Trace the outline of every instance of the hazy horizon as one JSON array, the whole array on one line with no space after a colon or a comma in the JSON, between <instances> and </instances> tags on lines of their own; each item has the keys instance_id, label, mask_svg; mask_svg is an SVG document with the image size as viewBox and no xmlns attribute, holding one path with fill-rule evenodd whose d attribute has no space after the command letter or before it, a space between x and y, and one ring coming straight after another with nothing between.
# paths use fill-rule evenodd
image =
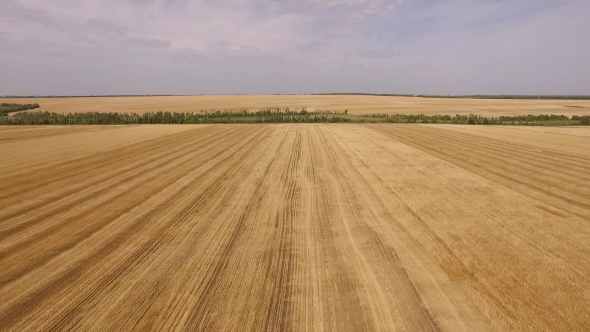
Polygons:
<instances>
[{"instance_id":1,"label":"hazy horizon","mask_svg":"<svg viewBox=\"0 0 590 332\"><path fill-rule=\"evenodd\" d=\"M301 1L221 0L214 1L166 0L3 0L0 4L0 78L0 95L42 96L57 95L221 95L345 93L463 95L590 95L590 44L585 42L590 26L586 17L590 9L590 2L581 0L512 2L506 1L446 0L434 3L423 0L305 0Z\"/></svg>"},{"instance_id":2,"label":"hazy horizon","mask_svg":"<svg viewBox=\"0 0 590 332\"><path fill-rule=\"evenodd\" d=\"M468 94L464 95L444 94L397 94L393 93L389 94L383 93L337 93L282 93L264 94L260 93L246 94L242 93L226 94L141 94L89 94L85 95L81 94L75 95L28 95L24 94L12 95L0 95L0 98L8 99L21 98L56 98L113 97L197 97L234 96L318 96L347 95L395 97L421 97L423 98L432 97L505 97L582 97L586 99L590 97L590 94L520 94Z\"/></svg>"}]
</instances>

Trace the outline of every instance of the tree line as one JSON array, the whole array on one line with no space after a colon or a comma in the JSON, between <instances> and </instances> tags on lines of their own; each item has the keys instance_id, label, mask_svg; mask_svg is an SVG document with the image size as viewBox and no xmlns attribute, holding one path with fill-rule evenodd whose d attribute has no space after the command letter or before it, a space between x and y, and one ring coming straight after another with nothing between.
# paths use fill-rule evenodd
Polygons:
<instances>
[{"instance_id":1,"label":"tree line","mask_svg":"<svg viewBox=\"0 0 590 332\"><path fill-rule=\"evenodd\" d=\"M549 100L590 100L590 95L419 95L419 97L430 98L442 98L475 99L526 99Z\"/></svg>"},{"instance_id":2,"label":"tree line","mask_svg":"<svg viewBox=\"0 0 590 332\"><path fill-rule=\"evenodd\" d=\"M511 116L488 117L476 115L456 115L394 114L348 115L347 112L343 113L327 111L317 112L309 112L305 109L295 110L276 108L270 108L252 112L245 109L201 111L201 113L187 113L153 112L141 114L134 113L100 112L72 113L64 114L44 112L21 112L9 117L0 117L0 124L13 125L105 125L128 124L201 124L224 123L327 123L350 122L413 123L430 123L453 124L486 125L590 125L590 116L574 116L570 118L564 115L533 115Z\"/></svg>"},{"instance_id":3,"label":"tree line","mask_svg":"<svg viewBox=\"0 0 590 332\"><path fill-rule=\"evenodd\" d=\"M377 93L318 93L313 95L349 95L372 96L380 96L403 97L433 98L475 99L530 99L553 100L590 100L590 95L439 95L417 94L399 94Z\"/></svg>"},{"instance_id":4,"label":"tree line","mask_svg":"<svg viewBox=\"0 0 590 332\"><path fill-rule=\"evenodd\" d=\"M1 103L0 106L0 116L6 116L10 113L39 108L39 104L35 103L36 104L26 104L6 103Z\"/></svg>"},{"instance_id":5,"label":"tree line","mask_svg":"<svg viewBox=\"0 0 590 332\"><path fill-rule=\"evenodd\" d=\"M321 123L350 122L350 118L341 116L338 112L327 111L317 112L309 112L305 109L291 110L287 108L269 108L252 112L246 109L222 110L209 110L198 113L152 112L141 114L134 113L100 112L72 113L64 114L44 112L22 112L6 118L0 119L0 124L17 125L103 125L126 124L183 124L238 123Z\"/></svg>"},{"instance_id":6,"label":"tree line","mask_svg":"<svg viewBox=\"0 0 590 332\"><path fill-rule=\"evenodd\" d=\"M0 96L0 100L2 98L45 98L49 99L52 98L83 98L98 97L96 98L105 97L167 97L190 96L199 96L201 95L185 94L174 94L176 95L168 94L112 94L98 95L95 94L91 95L10 95Z\"/></svg>"},{"instance_id":7,"label":"tree line","mask_svg":"<svg viewBox=\"0 0 590 332\"><path fill-rule=\"evenodd\" d=\"M351 95L372 96L412 97L429 98L483 99L530 99L553 100L590 100L590 95L452 95L420 94L380 93L339 92L335 93L314 93L308 95ZM98 98L103 97L143 97L196 96L247 96L247 94L114 94L108 94L104 95L32 95L28 96L22 95L12 95L0 96L0 98L85 98L94 97ZM309 94L284 94L279 93L271 95L307 95Z\"/></svg>"},{"instance_id":8,"label":"tree line","mask_svg":"<svg viewBox=\"0 0 590 332\"><path fill-rule=\"evenodd\" d=\"M436 115L414 114L409 115L403 114L371 114L367 115L361 115L359 117L384 119L379 122L398 123L430 123L453 124L486 125L590 125L590 116L580 116L574 115L571 118L565 115L544 114L538 115L527 115L509 116L487 117L473 114L467 115L462 115L458 114L453 116L449 115Z\"/></svg>"}]
</instances>

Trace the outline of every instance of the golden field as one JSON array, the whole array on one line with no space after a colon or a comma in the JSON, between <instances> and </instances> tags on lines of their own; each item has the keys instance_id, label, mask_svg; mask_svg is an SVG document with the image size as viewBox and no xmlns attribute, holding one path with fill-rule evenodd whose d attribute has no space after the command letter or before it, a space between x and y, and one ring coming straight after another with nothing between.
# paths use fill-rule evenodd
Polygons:
<instances>
[{"instance_id":1,"label":"golden field","mask_svg":"<svg viewBox=\"0 0 590 332\"><path fill-rule=\"evenodd\" d=\"M193 125L49 127L0 127L0 282L0 330L13 331L98 330L215 331L590 331L590 148L590 128L492 127L454 125L253 125ZM117 98L112 107L140 107L130 98ZM97 99L56 99L54 103L80 103Z\"/></svg>"},{"instance_id":2,"label":"golden field","mask_svg":"<svg viewBox=\"0 0 590 332\"><path fill-rule=\"evenodd\" d=\"M464 114L474 114L486 116L541 114L590 115L590 100L510 100L488 99L458 99L407 97L333 95L329 96L307 95L249 95L245 96L211 96L145 97L37 98L16 98L0 99L4 103L38 103L42 107L37 110L60 113L91 112L132 112L139 113L163 111L174 112L197 112L210 109L228 109L243 108L254 110L269 107L282 107L299 108L306 107L310 110L323 110L342 111L347 110L352 114L372 114L376 113L399 114L443 114L447 115Z\"/></svg>"}]
</instances>

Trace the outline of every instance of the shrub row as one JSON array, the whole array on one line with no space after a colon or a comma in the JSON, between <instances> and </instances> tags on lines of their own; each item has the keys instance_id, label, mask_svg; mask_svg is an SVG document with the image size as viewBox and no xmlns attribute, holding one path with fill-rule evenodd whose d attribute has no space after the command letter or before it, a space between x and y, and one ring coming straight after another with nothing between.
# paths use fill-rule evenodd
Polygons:
<instances>
[{"instance_id":1,"label":"shrub row","mask_svg":"<svg viewBox=\"0 0 590 332\"><path fill-rule=\"evenodd\" d=\"M574 116L570 118L564 115L536 115L485 117L477 115L436 115L414 114L410 115L402 114L375 114L358 116L329 111L321 111L309 112L305 109L268 108L257 111L249 111L245 109L222 110L210 110L197 113L184 113L156 112L141 114L134 113L100 112L75 113L63 114L44 112L21 112L9 117L0 117L0 124L21 125L102 125L125 124L188 124L211 123L324 123L347 122L374 122L397 123L434 123L484 125L590 125L590 116Z\"/></svg>"},{"instance_id":2,"label":"shrub row","mask_svg":"<svg viewBox=\"0 0 590 332\"><path fill-rule=\"evenodd\" d=\"M349 118L340 117L334 112L308 112L304 109L291 111L287 109L266 109L254 112L244 110L204 111L200 113L182 113L156 112L141 114L134 113L100 112L74 113L63 114L44 112L26 112L18 113L11 117L0 118L0 124L23 125L66 125L71 124L86 125L137 124L189 124L212 123L287 123L291 122L300 123L329 122L350 122Z\"/></svg>"},{"instance_id":3,"label":"shrub row","mask_svg":"<svg viewBox=\"0 0 590 332\"><path fill-rule=\"evenodd\" d=\"M36 104L27 104L5 103L1 103L0 106L0 116L7 116L9 112L10 113L15 112L27 110L39 108L39 104L35 103Z\"/></svg>"},{"instance_id":4,"label":"shrub row","mask_svg":"<svg viewBox=\"0 0 590 332\"><path fill-rule=\"evenodd\" d=\"M551 124L555 125L562 124L566 125L571 124L588 125L590 120L590 116L573 116L571 119L564 115L530 115L510 116L486 117L472 114L468 115L431 115L419 114L415 115L397 114L371 114L367 115L361 115L361 117L376 118L380 118L384 120L383 122L398 123L435 123L458 124L487 125L542 125Z\"/></svg>"}]
</instances>

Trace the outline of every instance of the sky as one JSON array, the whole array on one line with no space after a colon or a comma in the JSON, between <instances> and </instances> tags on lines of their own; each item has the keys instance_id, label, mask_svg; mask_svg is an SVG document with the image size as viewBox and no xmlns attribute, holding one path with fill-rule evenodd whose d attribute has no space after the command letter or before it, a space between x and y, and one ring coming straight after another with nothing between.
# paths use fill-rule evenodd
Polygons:
<instances>
[{"instance_id":1,"label":"sky","mask_svg":"<svg viewBox=\"0 0 590 332\"><path fill-rule=\"evenodd\" d=\"M590 0L263 0L0 0L0 95L93 95L116 94L252 94L345 92L425 94L590 94Z\"/></svg>"}]
</instances>

